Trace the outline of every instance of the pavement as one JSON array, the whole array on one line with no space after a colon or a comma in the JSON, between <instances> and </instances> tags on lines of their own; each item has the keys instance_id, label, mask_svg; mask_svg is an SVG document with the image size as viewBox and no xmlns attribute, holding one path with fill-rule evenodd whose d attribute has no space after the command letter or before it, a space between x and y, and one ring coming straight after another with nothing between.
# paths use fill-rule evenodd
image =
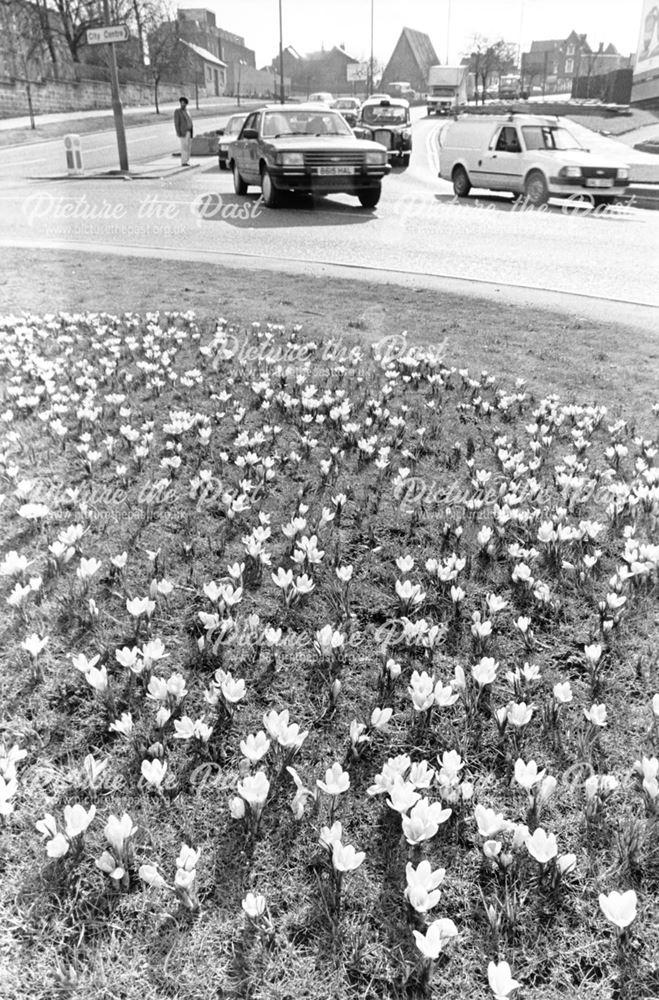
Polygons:
<instances>
[{"instance_id":1,"label":"pavement","mask_svg":"<svg viewBox=\"0 0 659 1000\"><path fill-rule=\"evenodd\" d=\"M82 180L88 179L129 180L149 180L167 178L182 173L187 173L200 167L201 163L194 161L185 166L180 164L175 158L177 154L170 154L130 166L127 173L117 169L99 169L85 170L80 173L72 173L60 172L56 174L42 175L30 179L47 180L65 180L69 179ZM215 157L208 157L207 159L215 159Z\"/></svg>"},{"instance_id":2,"label":"pavement","mask_svg":"<svg viewBox=\"0 0 659 1000\"><path fill-rule=\"evenodd\" d=\"M97 118L113 120L113 113L112 108L99 108L86 111L41 114L33 116L36 126L65 122L71 125L70 132L75 132L75 121ZM191 106L191 110L196 115L204 117L219 113L225 114L236 107L236 97L221 98L201 99L198 108ZM31 122L29 116L0 119L0 132L20 129L31 128ZM123 116L128 117L155 113L153 104L130 107L122 107ZM179 101L159 103L160 112L173 112L179 105Z\"/></svg>"}]
</instances>

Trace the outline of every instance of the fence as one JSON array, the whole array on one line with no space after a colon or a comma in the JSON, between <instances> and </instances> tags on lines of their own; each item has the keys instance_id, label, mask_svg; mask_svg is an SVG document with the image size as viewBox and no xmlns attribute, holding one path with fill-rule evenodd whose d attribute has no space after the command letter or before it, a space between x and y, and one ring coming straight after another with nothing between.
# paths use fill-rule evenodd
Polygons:
<instances>
[{"instance_id":1,"label":"fence","mask_svg":"<svg viewBox=\"0 0 659 1000\"><path fill-rule=\"evenodd\" d=\"M576 99L595 99L600 100L604 103L619 104L629 104L631 100L633 73L632 69L620 69L608 73L574 78L572 85L572 97Z\"/></svg>"}]
</instances>

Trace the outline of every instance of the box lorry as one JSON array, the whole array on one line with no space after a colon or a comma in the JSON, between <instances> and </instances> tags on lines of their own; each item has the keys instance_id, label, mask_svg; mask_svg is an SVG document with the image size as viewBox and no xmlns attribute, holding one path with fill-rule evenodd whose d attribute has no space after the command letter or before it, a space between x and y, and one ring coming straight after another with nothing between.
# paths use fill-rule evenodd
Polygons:
<instances>
[{"instance_id":1,"label":"box lorry","mask_svg":"<svg viewBox=\"0 0 659 1000\"><path fill-rule=\"evenodd\" d=\"M428 115L452 115L463 109L468 103L468 68L464 66L455 67L436 65L430 66L426 102Z\"/></svg>"}]
</instances>

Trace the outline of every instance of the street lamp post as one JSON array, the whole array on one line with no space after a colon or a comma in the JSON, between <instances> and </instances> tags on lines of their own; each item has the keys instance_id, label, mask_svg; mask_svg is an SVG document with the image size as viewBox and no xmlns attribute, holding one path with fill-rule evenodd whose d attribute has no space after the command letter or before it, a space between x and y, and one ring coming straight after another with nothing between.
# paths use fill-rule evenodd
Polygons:
<instances>
[{"instance_id":1,"label":"street lamp post","mask_svg":"<svg viewBox=\"0 0 659 1000\"><path fill-rule=\"evenodd\" d=\"M450 42L451 20L451 0L448 0L447 22L446 45L446 65L449 65L450 57Z\"/></svg>"},{"instance_id":2,"label":"street lamp post","mask_svg":"<svg viewBox=\"0 0 659 1000\"><path fill-rule=\"evenodd\" d=\"M284 68L283 55L283 38L282 5L282 0L279 0L279 59L280 81L280 103L285 104Z\"/></svg>"},{"instance_id":3,"label":"street lamp post","mask_svg":"<svg viewBox=\"0 0 659 1000\"><path fill-rule=\"evenodd\" d=\"M373 91L374 59L374 0L371 0L371 10L370 33L370 52L369 71L368 96L370 97Z\"/></svg>"}]
</instances>

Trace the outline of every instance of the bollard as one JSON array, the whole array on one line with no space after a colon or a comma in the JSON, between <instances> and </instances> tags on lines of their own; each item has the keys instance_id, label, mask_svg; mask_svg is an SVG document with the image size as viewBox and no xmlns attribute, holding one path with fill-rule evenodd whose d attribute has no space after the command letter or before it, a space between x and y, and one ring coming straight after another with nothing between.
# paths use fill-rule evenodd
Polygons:
<instances>
[{"instance_id":1,"label":"bollard","mask_svg":"<svg viewBox=\"0 0 659 1000\"><path fill-rule=\"evenodd\" d=\"M84 174L82 159L81 143L80 136L76 134L69 134L64 136L67 170L68 174L74 176Z\"/></svg>"}]
</instances>

